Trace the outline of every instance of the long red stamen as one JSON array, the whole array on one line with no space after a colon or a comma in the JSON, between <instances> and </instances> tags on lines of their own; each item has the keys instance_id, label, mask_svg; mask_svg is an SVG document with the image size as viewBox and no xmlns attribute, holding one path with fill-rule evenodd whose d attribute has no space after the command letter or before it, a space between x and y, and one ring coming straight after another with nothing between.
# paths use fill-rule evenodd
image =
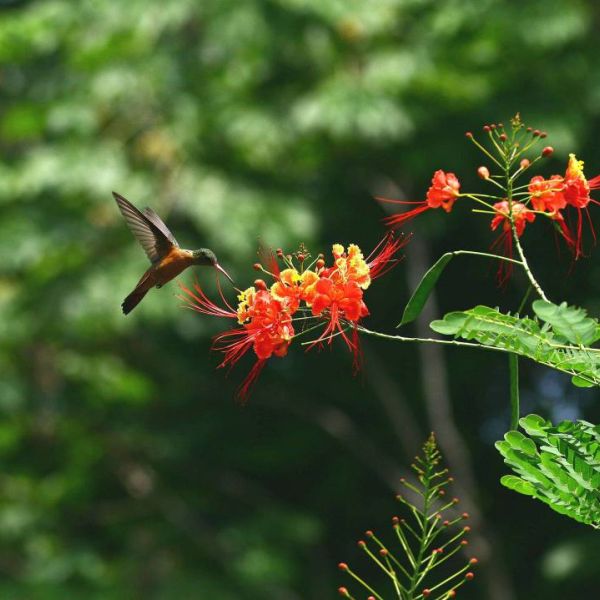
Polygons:
<instances>
[{"instance_id":1,"label":"long red stamen","mask_svg":"<svg viewBox=\"0 0 600 600\"><path fill-rule=\"evenodd\" d=\"M206 295L198 283L194 284L194 292L188 288L181 282L178 284L185 295L179 295L178 297L185 302L185 307L195 310L200 313L218 317L233 318L237 319L237 314L232 308L228 306L229 310L223 309L212 302Z\"/></svg>"},{"instance_id":2,"label":"long red stamen","mask_svg":"<svg viewBox=\"0 0 600 600\"><path fill-rule=\"evenodd\" d=\"M391 259L397 252L408 243L410 237L395 238L393 233L388 233L378 244L367 258L367 262L369 267L369 273L372 280L385 274L396 266L401 259Z\"/></svg>"},{"instance_id":3,"label":"long red stamen","mask_svg":"<svg viewBox=\"0 0 600 600\"><path fill-rule=\"evenodd\" d=\"M406 212L388 216L383 219L385 224L391 227L398 227L422 213L430 209L431 208L426 201L421 202L419 207L412 210Z\"/></svg>"}]
</instances>

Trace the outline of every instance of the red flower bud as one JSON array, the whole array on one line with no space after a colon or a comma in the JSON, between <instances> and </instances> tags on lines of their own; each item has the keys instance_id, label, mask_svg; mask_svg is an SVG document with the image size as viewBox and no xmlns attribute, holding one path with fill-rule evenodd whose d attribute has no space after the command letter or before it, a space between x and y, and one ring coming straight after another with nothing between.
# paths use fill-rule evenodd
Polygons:
<instances>
[{"instance_id":1,"label":"red flower bud","mask_svg":"<svg viewBox=\"0 0 600 600\"><path fill-rule=\"evenodd\" d=\"M297 257L299 262L303 263L305 259L305 255L303 254L298 254Z\"/></svg>"},{"instance_id":2,"label":"red flower bud","mask_svg":"<svg viewBox=\"0 0 600 600\"><path fill-rule=\"evenodd\" d=\"M366 542L363 540L359 540L357 543L358 546L362 548L365 548L366 546Z\"/></svg>"},{"instance_id":3,"label":"red flower bud","mask_svg":"<svg viewBox=\"0 0 600 600\"><path fill-rule=\"evenodd\" d=\"M480 166L477 170L478 175L481 179L485 180L489 179L490 175L489 169L488 168L484 166Z\"/></svg>"},{"instance_id":4,"label":"red flower bud","mask_svg":"<svg viewBox=\"0 0 600 600\"><path fill-rule=\"evenodd\" d=\"M444 496L446 493L446 491L442 489L438 490L438 495L440 496Z\"/></svg>"},{"instance_id":5,"label":"red flower bud","mask_svg":"<svg viewBox=\"0 0 600 600\"><path fill-rule=\"evenodd\" d=\"M478 559L474 557L469 560L469 564L475 565L478 564Z\"/></svg>"},{"instance_id":6,"label":"red flower bud","mask_svg":"<svg viewBox=\"0 0 600 600\"><path fill-rule=\"evenodd\" d=\"M341 561L338 565L338 568L343 571L347 571L348 570L348 566L346 563L342 562Z\"/></svg>"},{"instance_id":7,"label":"red flower bud","mask_svg":"<svg viewBox=\"0 0 600 600\"><path fill-rule=\"evenodd\" d=\"M258 279L254 281L254 287L258 290L266 290L267 288L265 281L261 279Z\"/></svg>"},{"instance_id":8,"label":"red flower bud","mask_svg":"<svg viewBox=\"0 0 600 600\"><path fill-rule=\"evenodd\" d=\"M465 526L463 529L463 531L468 532L472 529L471 528L470 526Z\"/></svg>"},{"instance_id":9,"label":"red flower bud","mask_svg":"<svg viewBox=\"0 0 600 600\"><path fill-rule=\"evenodd\" d=\"M473 138L473 136L472 132L468 131L465 134L466 137L469 138Z\"/></svg>"},{"instance_id":10,"label":"red flower bud","mask_svg":"<svg viewBox=\"0 0 600 600\"><path fill-rule=\"evenodd\" d=\"M398 525L400 520L399 521L399 517L395 516L392 519L393 525Z\"/></svg>"},{"instance_id":11,"label":"red flower bud","mask_svg":"<svg viewBox=\"0 0 600 600\"><path fill-rule=\"evenodd\" d=\"M448 592L447 595L448 598L452 598L456 597L456 591L454 590L452 590Z\"/></svg>"},{"instance_id":12,"label":"red flower bud","mask_svg":"<svg viewBox=\"0 0 600 600\"><path fill-rule=\"evenodd\" d=\"M474 578L474 574L473 572L469 572L465 574L465 579L469 581L470 581Z\"/></svg>"},{"instance_id":13,"label":"red flower bud","mask_svg":"<svg viewBox=\"0 0 600 600\"><path fill-rule=\"evenodd\" d=\"M367 537L373 537L373 531L369 530L368 529L365 533Z\"/></svg>"},{"instance_id":14,"label":"red flower bud","mask_svg":"<svg viewBox=\"0 0 600 600\"><path fill-rule=\"evenodd\" d=\"M554 151L554 148L550 146L545 146L547 147L544 147L541 153L542 156L547 157L552 155Z\"/></svg>"},{"instance_id":15,"label":"red flower bud","mask_svg":"<svg viewBox=\"0 0 600 600\"><path fill-rule=\"evenodd\" d=\"M500 134L499 139L502 141L506 141L507 139L507 135L505 133L501 133L503 134Z\"/></svg>"},{"instance_id":16,"label":"red flower bud","mask_svg":"<svg viewBox=\"0 0 600 600\"><path fill-rule=\"evenodd\" d=\"M532 134L535 138L536 137L540 136L541 132L540 130L536 129L535 129Z\"/></svg>"},{"instance_id":17,"label":"red flower bud","mask_svg":"<svg viewBox=\"0 0 600 600\"><path fill-rule=\"evenodd\" d=\"M469 513L465 512L461 514L463 519L468 519L469 517Z\"/></svg>"},{"instance_id":18,"label":"red flower bud","mask_svg":"<svg viewBox=\"0 0 600 600\"><path fill-rule=\"evenodd\" d=\"M262 269L262 265L259 263L254 263L252 268L257 271L263 270Z\"/></svg>"},{"instance_id":19,"label":"red flower bud","mask_svg":"<svg viewBox=\"0 0 600 600\"><path fill-rule=\"evenodd\" d=\"M494 130L496 129L496 124L493 124L493 122L490 126L491 129Z\"/></svg>"},{"instance_id":20,"label":"red flower bud","mask_svg":"<svg viewBox=\"0 0 600 600\"><path fill-rule=\"evenodd\" d=\"M445 527L449 526L450 522L447 520L446 520L442 522L443 526L447 526Z\"/></svg>"},{"instance_id":21,"label":"red flower bud","mask_svg":"<svg viewBox=\"0 0 600 600\"><path fill-rule=\"evenodd\" d=\"M338 593L343 596L348 597L349 597L349 593L346 587L341 587L339 588L338 589Z\"/></svg>"},{"instance_id":22,"label":"red flower bud","mask_svg":"<svg viewBox=\"0 0 600 600\"><path fill-rule=\"evenodd\" d=\"M532 132L532 127L527 127L526 130L528 132Z\"/></svg>"},{"instance_id":23,"label":"red flower bud","mask_svg":"<svg viewBox=\"0 0 600 600\"><path fill-rule=\"evenodd\" d=\"M325 265L325 261L321 258L316 261L316 268L318 269L322 269Z\"/></svg>"},{"instance_id":24,"label":"red flower bud","mask_svg":"<svg viewBox=\"0 0 600 600\"><path fill-rule=\"evenodd\" d=\"M468 540L463 540L459 543L463 546L465 546L469 544Z\"/></svg>"},{"instance_id":25,"label":"red flower bud","mask_svg":"<svg viewBox=\"0 0 600 600\"><path fill-rule=\"evenodd\" d=\"M423 589L422 594L425 598L430 596L431 592L429 589Z\"/></svg>"},{"instance_id":26,"label":"red flower bud","mask_svg":"<svg viewBox=\"0 0 600 600\"><path fill-rule=\"evenodd\" d=\"M458 504L460 500L458 499L460 498L455 497L452 499L452 503L454 504Z\"/></svg>"},{"instance_id":27,"label":"red flower bud","mask_svg":"<svg viewBox=\"0 0 600 600\"><path fill-rule=\"evenodd\" d=\"M529 160L525 158L520 161L520 168L523 170L529 167L530 163L530 161Z\"/></svg>"},{"instance_id":28,"label":"red flower bud","mask_svg":"<svg viewBox=\"0 0 600 600\"><path fill-rule=\"evenodd\" d=\"M485 132L489 132L491 129L489 125L485 125L484 124L483 129Z\"/></svg>"},{"instance_id":29,"label":"red flower bud","mask_svg":"<svg viewBox=\"0 0 600 600\"><path fill-rule=\"evenodd\" d=\"M276 251L276 253L278 257L282 257L283 255L283 250L280 248L279 247Z\"/></svg>"},{"instance_id":30,"label":"red flower bud","mask_svg":"<svg viewBox=\"0 0 600 600\"><path fill-rule=\"evenodd\" d=\"M379 554L383 557L387 556L389 552L388 551L387 549L383 548L384 549L380 549Z\"/></svg>"},{"instance_id":31,"label":"red flower bud","mask_svg":"<svg viewBox=\"0 0 600 600\"><path fill-rule=\"evenodd\" d=\"M547 132L542 131L541 133L540 131L540 136L538 137L542 138L542 139L547 137Z\"/></svg>"}]
</instances>

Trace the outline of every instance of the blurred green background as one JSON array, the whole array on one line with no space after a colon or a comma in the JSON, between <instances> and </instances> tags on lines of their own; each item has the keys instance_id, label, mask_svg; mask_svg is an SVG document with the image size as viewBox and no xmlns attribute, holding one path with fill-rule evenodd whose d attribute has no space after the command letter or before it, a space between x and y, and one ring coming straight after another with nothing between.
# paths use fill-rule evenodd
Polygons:
<instances>
[{"instance_id":1,"label":"blurred green background","mask_svg":"<svg viewBox=\"0 0 600 600\"><path fill-rule=\"evenodd\" d=\"M251 284L258 240L292 250L303 241L316 253L339 241L371 248L382 235L383 210L371 197L379 193L421 200L435 168L455 171L466 189L481 185L474 173L482 160L463 133L521 112L527 123L548 131L556 153L543 172L562 172L570 150L585 158L588 177L600 173L599 5L591 1L531 0L526 3L495 0L46 0L3 0L0 8L0 598L126 598L246 600L332 599L344 579L335 566L342 559L359 569L366 564L355 543L366 528L384 531L398 507L393 499L396 483L430 430L435 429L458 485L463 504L474 516L470 551L482 559L477 578L459 596L490 600L592 597L599 584L597 565L600 543L594 532L500 487L498 479L505 470L492 444L508 428L507 365L501 356L365 340L365 371L353 378L346 348L307 354L295 347L285 360L271 360L246 407L235 403L233 393L252 362L244 362L229 374L215 369L220 357L209 352L210 340L225 324L182 309L175 283L152 293L125 319L119 305L147 266L145 256L127 230L111 196L112 189L161 214L184 247L212 247L240 285ZM409 226L415 234L402 264L368 291L369 327L391 331L419 275L446 249L486 249L494 239L487 221L458 208L449 216L434 210ZM570 300L600 315L600 269L596 257L572 265L564 250L558 258L550 230L536 222L523 238L534 270L552 298ZM427 317L485 302L514 311L526 286L518 274L504 292L495 288L493 265L465 260L448 267ZM523 362L523 411L599 422L598 391L573 389L566 378ZM213 276L197 271L211 290ZM191 283L191 270L179 279Z\"/></svg>"}]
</instances>

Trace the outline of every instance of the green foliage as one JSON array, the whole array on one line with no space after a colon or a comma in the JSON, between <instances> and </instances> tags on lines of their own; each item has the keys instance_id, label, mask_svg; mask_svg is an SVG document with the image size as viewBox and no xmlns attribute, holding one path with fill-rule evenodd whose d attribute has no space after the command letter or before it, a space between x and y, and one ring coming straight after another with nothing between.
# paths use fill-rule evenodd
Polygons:
<instances>
[{"instance_id":1,"label":"green foliage","mask_svg":"<svg viewBox=\"0 0 600 600\"><path fill-rule=\"evenodd\" d=\"M501 483L514 491L539 499L556 511L600 530L600 426L595 426L585 421L563 421L556 427L537 415L529 415L518 421L527 436L518 431L510 431L495 445L516 475L502 476Z\"/></svg>"},{"instance_id":2,"label":"green foliage","mask_svg":"<svg viewBox=\"0 0 600 600\"><path fill-rule=\"evenodd\" d=\"M468 340L474 340L482 346L515 353L560 371L571 374L573 383L582 386L600 385L600 350L583 346L582 343L592 343L598 339L598 321L585 317L585 311L579 308L569 307L564 303L557 305L548 302L536 301L533 306L538 318L533 319L501 312L497 309L479 305L470 310L447 313L442 320L433 321L430 326L435 332Z\"/></svg>"},{"instance_id":3,"label":"green foliage","mask_svg":"<svg viewBox=\"0 0 600 600\"><path fill-rule=\"evenodd\" d=\"M360 586L379 600L394 597L400 600L416 600L426 597L436 600L445 600L454 596L455 590L473 578L473 573L467 572L471 566L477 563L476 559L471 559L464 565L457 567L459 560L448 562L466 543L463 536L471 529L461 525L468 516L467 512L459 514L456 509L457 499L446 499L447 486L453 480L447 476L447 470L441 467L441 457L433 433L424 444L421 455L417 456L412 467L416 475L415 482L410 482L402 478L401 483L406 489L406 493L398 495L397 499L408 509L409 520L394 517L392 521L399 548L393 552L370 530L366 532L366 541L361 540L358 545L391 582L391 592L377 591L378 585L368 583L345 563L340 563L339 568L355 580ZM352 593L343 587L338 589L342 596L354 600Z\"/></svg>"},{"instance_id":4,"label":"green foliage","mask_svg":"<svg viewBox=\"0 0 600 600\"><path fill-rule=\"evenodd\" d=\"M425 274L419 283L412 295L404 310L403 315L398 327L414 321L421 313L427 301L439 278L447 265L453 257L454 253L450 252L442 255L430 269Z\"/></svg>"}]
</instances>

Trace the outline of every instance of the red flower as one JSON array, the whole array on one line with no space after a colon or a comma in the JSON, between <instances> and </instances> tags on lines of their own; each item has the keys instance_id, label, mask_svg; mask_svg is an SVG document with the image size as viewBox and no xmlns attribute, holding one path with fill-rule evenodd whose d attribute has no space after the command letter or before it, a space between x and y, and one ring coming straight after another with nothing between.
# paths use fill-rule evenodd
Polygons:
<instances>
[{"instance_id":1,"label":"red flower","mask_svg":"<svg viewBox=\"0 0 600 600\"><path fill-rule=\"evenodd\" d=\"M271 293L274 298L279 301L287 307L288 311L292 314L299 308L300 302L306 300L307 288L316 282L319 277L314 271L308 270L300 273L295 269L289 268L280 272L277 280L271 287Z\"/></svg>"},{"instance_id":2,"label":"red flower","mask_svg":"<svg viewBox=\"0 0 600 600\"><path fill-rule=\"evenodd\" d=\"M509 258L513 258L513 239L510 215L510 205L508 201L502 201L492 205L497 214L493 218L491 222L491 229L494 231L502 224L502 232L492 245L492 249L496 250L501 246L505 256ZM512 201L512 215L514 222L517 235L520 238L524 232L527 223L535 221L535 214L528 209L524 204ZM511 276L513 267L512 263L504 261L500 261L499 267L497 273L498 284L501 285L505 284Z\"/></svg>"},{"instance_id":3,"label":"red flower","mask_svg":"<svg viewBox=\"0 0 600 600\"><path fill-rule=\"evenodd\" d=\"M512 214L516 231L519 238L525 230L526 223L535 221L535 213L531 212L524 204L512 201ZM511 222L509 217L510 213L510 206L508 201L503 201L494 204L493 207L497 213L493 218L491 224L491 229L496 230L500 224L503 224L503 230L507 232L511 232Z\"/></svg>"},{"instance_id":4,"label":"red flower","mask_svg":"<svg viewBox=\"0 0 600 600\"><path fill-rule=\"evenodd\" d=\"M243 326L235 328L215 336L213 348L226 354L219 367L232 366L252 348L258 359L238 390L238 396L242 401L247 398L251 388L269 358L274 355L280 357L285 356L295 333L293 328L291 314L284 308L284 304L273 298L268 290L257 290L249 288L240 294L238 309L234 310L223 298L226 308L219 307L210 300L196 282L193 292L181 283L180 287L186 296L182 296L188 307L204 314L234 319Z\"/></svg>"},{"instance_id":5,"label":"red flower","mask_svg":"<svg viewBox=\"0 0 600 600\"><path fill-rule=\"evenodd\" d=\"M446 173L442 170L437 170L432 179L432 184L428 190L427 195L427 203L432 208L438 208L441 206L446 212L450 212L456 199L459 195L460 184L454 173Z\"/></svg>"},{"instance_id":6,"label":"red flower","mask_svg":"<svg viewBox=\"0 0 600 600\"><path fill-rule=\"evenodd\" d=\"M432 183L427 192L425 201L417 202L411 202L387 199L379 197L377 199L384 202L399 204L414 204L419 206L409 211L384 218L384 222L393 227L397 227L401 225L415 217L419 214L428 210L441 207L448 213L452 210L454 203L459 196L460 183L454 173L447 173L442 170L437 170L432 179Z\"/></svg>"},{"instance_id":7,"label":"red flower","mask_svg":"<svg viewBox=\"0 0 600 600\"><path fill-rule=\"evenodd\" d=\"M545 180L542 176L536 176L531 179L528 188L531 198L532 205L535 210L544 212L555 213L559 210L565 208L567 204L566 198L563 193L564 187L564 180L562 176L558 175L553 175L549 180Z\"/></svg>"},{"instance_id":8,"label":"red flower","mask_svg":"<svg viewBox=\"0 0 600 600\"><path fill-rule=\"evenodd\" d=\"M600 176L597 176L590 180L586 179L583 172L584 163L576 158L575 154L570 154L564 180L564 189L563 193L567 203L578 210L577 231L574 243L575 259L584 254L582 241L583 227L583 220L582 211L586 211L587 216L594 243L596 240L595 232L589 215L588 208L590 201L597 202L590 198L590 192L591 190L600 188Z\"/></svg>"},{"instance_id":9,"label":"red flower","mask_svg":"<svg viewBox=\"0 0 600 600\"><path fill-rule=\"evenodd\" d=\"M309 349L326 340L331 344L335 334L339 333L354 356L354 365L357 370L360 364L360 351L356 327L359 319L370 314L363 300L363 291L357 282L352 280L345 282L339 280L335 281L327 277L323 277L311 288L312 294L310 305L313 316L327 318L327 324L321 335L310 345ZM348 326L352 327L352 339L345 333Z\"/></svg>"}]
</instances>

